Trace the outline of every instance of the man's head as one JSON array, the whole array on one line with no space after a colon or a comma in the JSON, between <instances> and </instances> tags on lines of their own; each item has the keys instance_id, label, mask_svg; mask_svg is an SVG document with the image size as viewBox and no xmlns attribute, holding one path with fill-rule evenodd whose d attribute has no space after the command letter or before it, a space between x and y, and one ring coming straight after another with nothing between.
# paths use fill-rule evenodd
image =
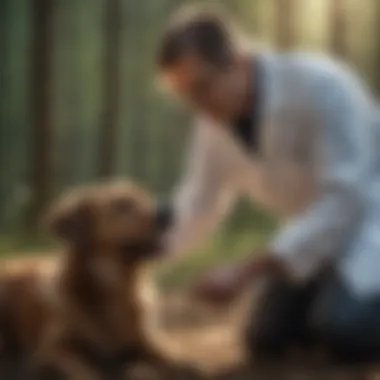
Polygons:
<instances>
[{"instance_id":1,"label":"man's head","mask_svg":"<svg viewBox=\"0 0 380 380\"><path fill-rule=\"evenodd\" d=\"M169 21L160 42L157 58L157 63L160 76L170 91L190 105L222 121L228 121L236 117L242 107L242 103L247 90L247 74L245 62L241 53L240 45L241 39L229 20L221 13L213 10L193 9L187 8L175 13Z\"/></svg>"}]
</instances>

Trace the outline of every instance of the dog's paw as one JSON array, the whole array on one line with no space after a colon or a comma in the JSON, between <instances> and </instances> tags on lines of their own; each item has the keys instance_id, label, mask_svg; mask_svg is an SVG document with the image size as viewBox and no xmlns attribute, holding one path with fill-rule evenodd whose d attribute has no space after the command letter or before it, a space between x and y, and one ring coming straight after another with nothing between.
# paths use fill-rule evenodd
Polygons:
<instances>
[{"instance_id":1,"label":"dog's paw","mask_svg":"<svg viewBox=\"0 0 380 380\"><path fill-rule=\"evenodd\" d=\"M233 379L237 380L244 379L250 379L256 377L257 377L257 375L251 366L247 365L234 365L234 366L226 368L220 369L213 373L210 379L215 380L228 380Z\"/></svg>"},{"instance_id":2,"label":"dog's paw","mask_svg":"<svg viewBox=\"0 0 380 380\"><path fill-rule=\"evenodd\" d=\"M130 371L129 372L128 380L168 380L166 379L175 380L199 380L203 379L201 371L192 365L187 363L168 363L168 365L160 368L161 369L142 366L143 367L137 367Z\"/></svg>"},{"instance_id":3,"label":"dog's paw","mask_svg":"<svg viewBox=\"0 0 380 380\"><path fill-rule=\"evenodd\" d=\"M198 380L202 379L202 371L191 363L187 363L183 362L181 363L177 363L168 368L167 369L164 378L168 378L182 380Z\"/></svg>"},{"instance_id":4,"label":"dog's paw","mask_svg":"<svg viewBox=\"0 0 380 380\"><path fill-rule=\"evenodd\" d=\"M61 371L59 369L52 366L44 366L34 370L32 375L29 378L32 380L68 380L68 377Z\"/></svg>"},{"instance_id":5,"label":"dog's paw","mask_svg":"<svg viewBox=\"0 0 380 380\"><path fill-rule=\"evenodd\" d=\"M159 376L158 372L153 369L146 366L136 366L136 367L129 369L126 374L125 379L128 380L158 380Z\"/></svg>"}]
</instances>

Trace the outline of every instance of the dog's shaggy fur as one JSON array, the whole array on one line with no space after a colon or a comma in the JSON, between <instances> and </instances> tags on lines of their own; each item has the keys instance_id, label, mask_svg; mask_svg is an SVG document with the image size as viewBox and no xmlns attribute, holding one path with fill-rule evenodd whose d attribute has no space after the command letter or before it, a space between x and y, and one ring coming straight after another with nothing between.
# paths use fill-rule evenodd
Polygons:
<instances>
[{"instance_id":1,"label":"dog's shaggy fur","mask_svg":"<svg viewBox=\"0 0 380 380\"><path fill-rule=\"evenodd\" d=\"M0 339L1 366L8 379L17 378L94 380L123 378L127 365L143 361L160 370L170 370L178 366L175 350L168 348L166 339L158 334L152 289L149 285L148 263L159 256L163 232L156 221L155 206L150 196L137 186L130 183L116 184L80 189L69 194L56 204L48 218L48 223L53 233L67 245L61 256L51 262L40 260L4 266L0 288Z\"/></svg>"}]
</instances>

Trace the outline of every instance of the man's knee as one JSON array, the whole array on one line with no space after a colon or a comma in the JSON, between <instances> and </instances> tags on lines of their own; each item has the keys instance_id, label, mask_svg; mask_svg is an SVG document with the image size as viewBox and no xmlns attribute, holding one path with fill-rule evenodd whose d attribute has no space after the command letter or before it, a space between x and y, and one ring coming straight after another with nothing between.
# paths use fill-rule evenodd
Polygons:
<instances>
[{"instance_id":1,"label":"man's knee","mask_svg":"<svg viewBox=\"0 0 380 380\"><path fill-rule=\"evenodd\" d=\"M269 360L274 359L281 359L287 352L288 348L296 338L297 334L297 330L295 324L298 315L303 314L300 309L300 297L299 290L288 284L280 280L276 280L270 279L263 286L254 305L254 311L252 312L248 326L244 334L245 345L248 352L257 359Z\"/></svg>"},{"instance_id":2,"label":"man's knee","mask_svg":"<svg viewBox=\"0 0 380 380\"><path fill-rule=\"evenodd\" d=\"M332 358L339 361L348 362L358 358L359 350L358 342L360 337L360 332L358 332L358 325L355 319L353 318L344 321L332 313L333 314L327 314L322 318L321 318L314 323L315 329L323 345L332 356Z\"/></svg>"},{"instance_id":3,"label":"man's knee","mask_svg":"<svg viewBox=\"0 0 380 380\"><path fill-rule=\"evenodd\" d=\"M329 349L334 359L347 364L365 360L376 360L380 359L380 344L378 330L380 326L380 307L376 307L375 303L369 300L361 300L350 294L343 284L336 283L321 295L321 299L317 303L314 312L313 319L313 326L315 330L325 346Z\"/></svg>"},{"instance_id":4,"label":"man's knee","mask_svg":"<svg viewBox=\"0 0 380 380\"><path fill-rule=\"evenodd\" d=\"M280 359L285 356L286 352L288 338L283 331L276 331L276 329L256 329L254 325L253 327L248 329L245 333L245 342L246 348L250 355L255 357L255 359L261 359L265 360L274 359Z\"/></svg>"}]
</instances>

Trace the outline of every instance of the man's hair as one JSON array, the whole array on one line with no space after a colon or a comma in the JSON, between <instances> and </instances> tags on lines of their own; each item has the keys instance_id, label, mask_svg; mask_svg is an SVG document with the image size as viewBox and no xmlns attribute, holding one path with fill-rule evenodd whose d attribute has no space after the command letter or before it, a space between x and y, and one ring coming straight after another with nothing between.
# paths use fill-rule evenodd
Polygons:
<instances>
[{"instance_id":1,"label":"man's hair","mask_svg":"<svg viewBox=\"0 0 380 380\"><path fill-rule=\"evenodd\" d=\"M218 9L207 9L203 7L186 7L176 12L171 16L168 25L165 29L160 41L157 54L157 64L160 69L164 69L176 63L185 55L190 53L196 55L204 61L214 66L223 66L228 64L231 60L234 48L234 30L231 20L227 18L225 14Z\"/></svg>"}]
</instances>

